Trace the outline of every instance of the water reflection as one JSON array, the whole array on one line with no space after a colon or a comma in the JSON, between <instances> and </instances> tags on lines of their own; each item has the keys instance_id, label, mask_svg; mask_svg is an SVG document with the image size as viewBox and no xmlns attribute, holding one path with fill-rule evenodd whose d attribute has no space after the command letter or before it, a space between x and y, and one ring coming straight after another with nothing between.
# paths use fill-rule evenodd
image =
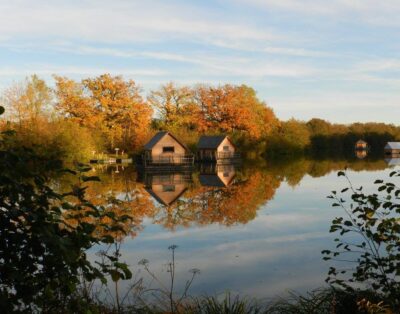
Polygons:
<instances>
[{"instance_id":1,"label":"water reflection","mask_svg":"<svg viewBox=\"0 0 400 314\"><path fill-rule=\"evenodd\" d=\"M112 166L93 169L93 175L99 175L102 182L91 182L88 188L88 195L99 204L108 201L107 195L121 200L122 208L113 207L110 202L106 210L115 211L116 215L130 215L125 227L135 239L125 238L123 256L133 267L143 257L155 264L164 262L163 252L170 244L178 244L182 250L179 260L182 270L198 267L203 271L195 283L193 292L210 294L228 289L262 297L280 293L287 288L308 290L319 286L323 283L328 266L321 261L320 251L333 243L328 232L331 220L337 213L332 211L326 197L331 190L344 187L335 173L347 167L356 185L369 183L388 172L382 171L396 164L394 160L374 160L369 157L359 160L355 155L353 160L314 160L303 158L285 162L281 161L269 162L262 160L243 165L239 168L233 165L201 165L193 172L146 172L138 173L133 167L117 168ZM161 266L157 271L163 271Z\"/></svg>"},{"instance_id":2,"label":"water reflection","mask_svg":"<svg viewBox=\"0 0 400 314\"><path fill-rule=\"evenodd\" d=\"M369 152L365 149L363 150L357 150L356 149L355 154L358 159L363 159L367 157L368 153Z\"/></svg>"},{"instance_id":3,"label":"water reflection","mask_svg":"<svg viewBox=\"0 0 400 314\"><path fill-rule=\"evenodd\" d=\"M203 226L214 224L229 226L240 224L246 224L254 219L262 205L266 205L274 196L282 181L292 187L298 186L305 176L318 177L346 168L356 171L369 170L380 170L400 163L398 158L387 160L370 160L366 159L342 160L313 160L303 158L288 162L267 162L263 160L249 165L244 164L240 168L232 164L202 164L193 172L137 172L132 166L124 167L117 165L95 165L91 173L100 177L101 182L90 182L86 191L87 198L95 205L103 205L107 211L113 214L99 222L96 232L110 235L114 237L123 238L123 231L116 234L113 230L114 221L111 217L128 217L123 226L126 233L134 238L143 228L143 220L148 219L154 224L160 225L169 230L175 230L180 227ZM71 177L66 176L56 181L60 189L68 190L69 186L74 184Z\"/></svg>"},{"instance_id":4,"label":"water reflection","mask_svg":"<svg viewBox=\"0 0 400 314\"><path fill-rule=\"evenodd\" d=\"M221 164L209 163L207 164L201 164L200 169L199 180L202 186L221 187L225 187L233 183L233 180L235 176L235 164Z\"/></svg>"},{"instance_id":5,"label":"water reflection","mask_svg":"<svg viewBox=\"0 0 400 314\"><path fill-rule=\"evenodd\" d=\"M389 166L399 166L400 164L400 158L386 158L385 161Z\"/></svg>"},{"instance_id":6,"label":"water reflection","mask_svg":"<svg viewBox=\"0 0 400 314\"><path fill-rule=\"evenodd\" d=\"M188 188L188 184L192 181L191 177L191 173L156 173L146 172L141 174L143 182L145 186L146 191L158 202L162 205L169 206L173 204L177 199L181 197Z\"/></svg>"}]
</instances>

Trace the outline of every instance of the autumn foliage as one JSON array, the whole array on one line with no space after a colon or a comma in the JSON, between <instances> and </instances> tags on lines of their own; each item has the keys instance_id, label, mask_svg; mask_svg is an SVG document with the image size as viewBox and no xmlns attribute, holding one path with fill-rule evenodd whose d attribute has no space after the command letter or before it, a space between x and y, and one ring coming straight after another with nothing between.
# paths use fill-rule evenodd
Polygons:
<instances>
[{"instance_id":1,"label":"autumn foliage","mask_svg":"<svg viewBox=\"0 0 400 314\"><path fill-rule=\"evenodd\" d=\"M249 86L228 84L215 86L201 84L192 86L179 85L169 82L150 92L145 97L137 82L118 76L104 74L97 77L87 78L78 81L65 77L55 76L55 88L50 88L45 81L34 75L4 90L0 98L0 105L6 108L6 115L0 122L0 129L13 129L18 132L10 146L26 146L36 149L41 154L45 154L69 161L75 160L86 161L98 153L114 153L116 148L127 154L140 154L144 143L155 133L160 130L168 130L195 151L198 140L201 135L225 134L230 136L244 157L255 158L264 155L271 157L285 155L305 154L318 155L324 154L333 155L353 153L354 142L360 139L366 140L374 153L381 152L386 141L400 140L400 128L393 125L378 123L333 124L321 119L314 118L308 121L301 121L294 119L279 121L270 107L257 97L255 90Z\"/></svg>"}]
</instances>

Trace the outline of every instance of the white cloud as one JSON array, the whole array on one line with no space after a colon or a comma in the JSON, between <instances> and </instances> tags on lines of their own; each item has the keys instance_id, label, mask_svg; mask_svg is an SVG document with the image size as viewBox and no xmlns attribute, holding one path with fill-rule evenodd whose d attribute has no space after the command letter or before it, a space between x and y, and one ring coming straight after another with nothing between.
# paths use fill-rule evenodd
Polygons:
<instances>
[{"instance_id":1,"label":"white cloud","mask_svg":"<svg viewBox=\"0 0 400 314\"><path fill-rule=\"evenodd\" d=\"M344 17L353 22L357 20L373 24L391 26L400 26L400 20L397 18L400 13L400 2L396 0L387 0L383 1L369 0L305 0L301 1L295 0L236 0L236 2L245 5L252 5L267 11L278 10L285 12L302 13L305 17L310 15L326 17L333 16L336 18Z\"/></svg>"},{"instance_id":2,"label":"white cloud","mask_svg":"<svg viewBox=\"0 0 400 314\"><path fill-rule=\"evenodd\" d=\"M168 72L155 69L141 69L113 68L93 67L71 66L57 66L42 64L38 64L36 65L32 65L19 68L11 67L0 67L0 76L9 76L22 77L34 74L48 76L55 74L60 75L100 75L106 73L110 73L115 75L136 76L157 76L166 75Z\"/></svg>"},{"instance_id":3,"label":"white cloud","mask_svg":"<svg viewBox=\"0 0 400 314\"><path fill-rule=\"evenodd\" d=\"M108 43L123 43L161 41L167 41L173 39L181 39L191 41L208 41L217 40L224 41L259 40L272 40L277 36L269 30L260 30L247 24L239 23L216 16L209 17L210 13L198 7L181 4L180 5L158 1L114 1L92 0L77 2L72 1L66 2L38 0L34 2L25 0L26 1L12 1L0 4L0 33L6 34L10 37L24 38L30 41L43 38L61 38L77 40L84 40Z\"/></svg>"}]
</instances>

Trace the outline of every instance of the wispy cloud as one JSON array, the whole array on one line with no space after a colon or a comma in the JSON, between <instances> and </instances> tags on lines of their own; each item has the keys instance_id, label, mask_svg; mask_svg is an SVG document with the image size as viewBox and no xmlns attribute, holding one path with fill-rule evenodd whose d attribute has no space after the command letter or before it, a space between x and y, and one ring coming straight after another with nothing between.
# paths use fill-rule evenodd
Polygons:
<instances>
[{"instance_id":1,"label":"wispy cloud","mask_svg":"<svg viewBox=\"0 0 400 314\"><path fill-rule=\"evenodd\" d=\"M87 40L106 43L122 43L143 42L166 41L179 38L189 41L209 41L216 40L227 41L250 40L272 40L278 36L271 31L258 29L249 25L228 20L208 17L210 12L206 12L199 7L183 4L166 3L161 1L116 1L90 0L78 2L74 1L67 2L38 0L34 2L28 1L11 1L0 5L0 33L7 34L11 37L18 37L27 39L54 38L65 38L77 40Z\"/></svg>"},{"instance_id":2,"label":"wispy cloud","mask_svg":"<svg viewBox=\"0 0 400 314\"><path fill-rule=\"evenodd\" d=\"M276 9L287 12L295 12L300 13L306 16L314 15L323 16L335 16L336 18L352 16L352 21L359 19L365 22L369 23L385 25L395 25L400 26L400 23L397 17L400 12L400 2L396 0L389 0L381 2L378 2L374 0L333 0L329 1L321 0L306 0L302 1L292 0L236 0L237 2L248 5L252 5L265 10L272 10Z\"/></svg>"},{"instance_id":3,"label":"wispy cloud","mask_svg":"<svg viewBox=\"0 0 400 314\"><path fill-rule=\"evenodd\" d=\"M235 83L252 85L282 118L320 116L334 117L335 121L348 118L359 119L364 115L352 115L334 110L348 104L357 109L364 103L380 121L394 121L394 115L378 109L382 106L393 109L398 100L400 62L397 53L399 48L400 4L397 0L389 0L379 3L374 0L304 0L214 0L199 2L151 0L147 1L133 0L73 0L69 1L55 0L17 0L13 1L0 1L0 78L2 86L36 72L48 79L54 73L79 78L103 73L120 74L136 80L148 90L170 80L185 84L204 82L214 84Z\"/></svg>"},{"instance_id":4,"label":"wispy cloud","mask_svg":"<svg viewBox=\"0 0 400 314\"><path fill-rule=\"evenodd\" d=\"M136 76L157 76L166 75L167 72L156 69L142 69L112 68L94 67L72 66L58 66L43 64L38 64L19 68L13 67L0 67L0 76L15 76L22 77L34 74L42 75L46 76L50 76L54 74L61 75L100 75L106 73L111 73L115 75Z\"/></svg>"}]
</instances>

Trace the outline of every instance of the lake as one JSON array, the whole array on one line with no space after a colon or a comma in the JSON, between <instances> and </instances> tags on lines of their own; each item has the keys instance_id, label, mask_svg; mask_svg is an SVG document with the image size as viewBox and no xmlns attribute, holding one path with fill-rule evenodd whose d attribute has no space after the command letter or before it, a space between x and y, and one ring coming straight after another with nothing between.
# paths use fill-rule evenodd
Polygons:
<instances>
[{"instance_id":1,"label":"lake","mask_svg":"<svg viewBox=\"0 0 400 314\"><path fill-rule=\"evenodd\" d=\"M321 250L333 248L335 235L328 233L333 217L345 215L341 207L331 207L331 200L326 198L332 190L340 190L347 186L345 179L337 176L337 171L347 168L347 173L354 186L364 186L366 191L373 191L375 179L387 179L391 170L400 168L398 160L370 160L366 159L334 160L314 160L302 158L285 162L273 162L261 161L245 163L239 166L231 165L218 166L204 165L192 172L178 173L159 172L155 173L138 172L131 166L95 166L91 173L100 177L102 182L91 183L87 195L92 201L100 203L112 195L122 202L117 214L129 214L134 222L125 228L130 231L129 236L113 235L121 240L121 260L130 265L136 279L143 277L146 287L159 288L160 283L152 279L138 262L147 258L151 270L163 284L169 285L168 263L171 258L170 245L177 245L175 252L176 265L175 282L177 292L182 291L186 282L191 276L190 269L199 269L190 289L190 295L213 295L227 292L260 298L271 298L284 295L291 291L301 293L324 286L330 262L322 260ZM126 290L130 282L121 282L121 291ZM99 248L94 248L91 253L94 260Z\"/></svg>"}]
</instances>

